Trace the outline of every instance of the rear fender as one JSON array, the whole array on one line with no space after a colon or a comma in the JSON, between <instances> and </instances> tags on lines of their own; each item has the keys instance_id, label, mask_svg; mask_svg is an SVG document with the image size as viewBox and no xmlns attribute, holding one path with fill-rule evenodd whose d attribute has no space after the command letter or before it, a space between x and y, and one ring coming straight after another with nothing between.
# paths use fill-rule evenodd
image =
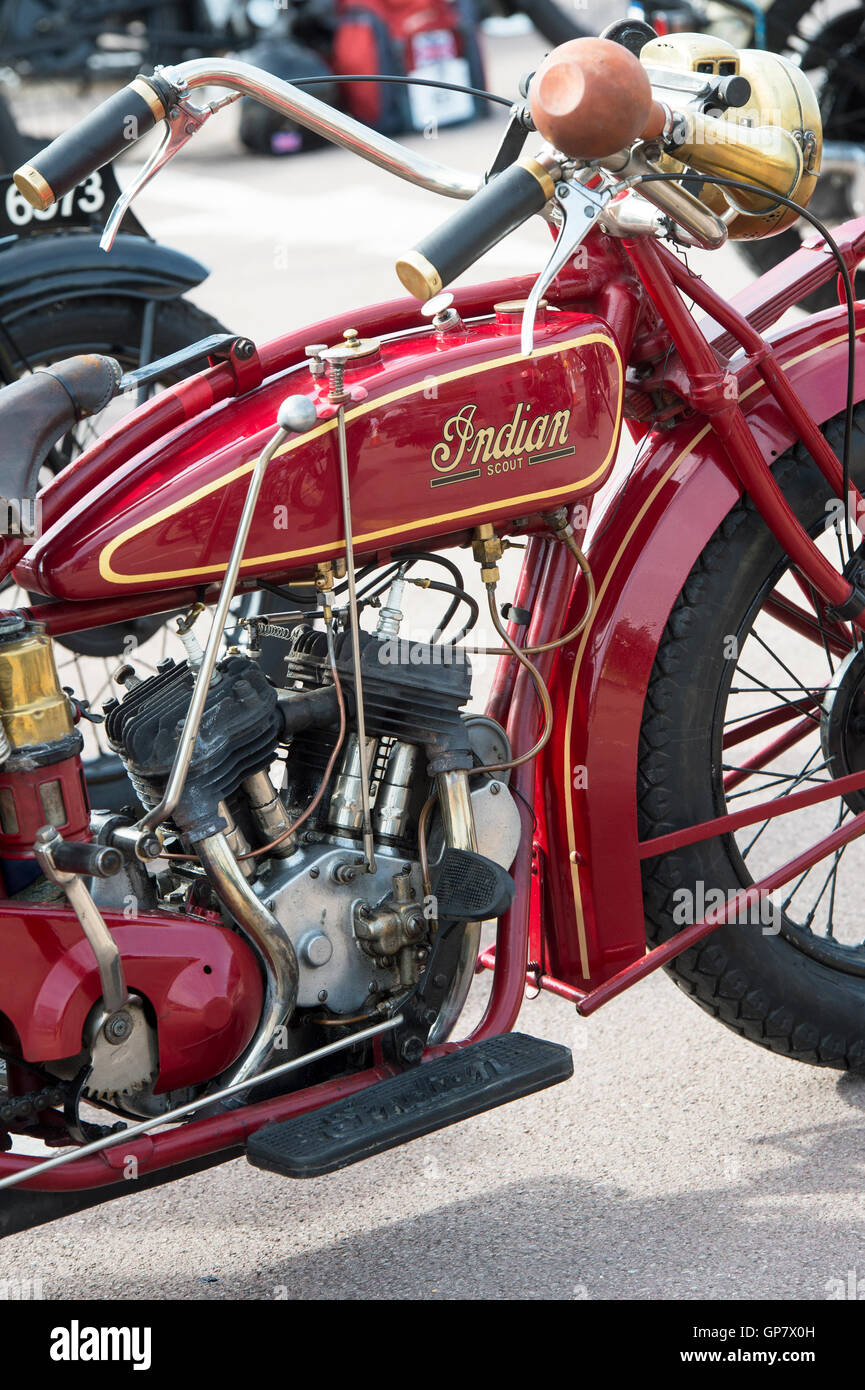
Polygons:
<instances>
[{"instance_id":1,"label":"rear fender","mask_svg":"<svg viewBox=\"0 0 865 1390\"><path fill-rule=\"evenodd\" d=\"M645 952L636 804L637 756L644 701L658 646L674 603L704 546L740 497L742 489L706 419L695 415L668 432L655 431L641 462L613 496L594 528L589 556L599 592L593 619L578 639L564 649L553 673L554 734L544 753L537 794L540 843L545 861L547 970L580 990L599 984ZM834 308L773 337L773 346L806 408L820 424L843 410L846 390L847 313ZM738 371L740 403L768 465L794 442L792 427L753 369L747 365ZM856 400L865 399L865 307L857 308ZM577 589L564 630L577 621L584 598Z\"/></svg>"}]
</instances>

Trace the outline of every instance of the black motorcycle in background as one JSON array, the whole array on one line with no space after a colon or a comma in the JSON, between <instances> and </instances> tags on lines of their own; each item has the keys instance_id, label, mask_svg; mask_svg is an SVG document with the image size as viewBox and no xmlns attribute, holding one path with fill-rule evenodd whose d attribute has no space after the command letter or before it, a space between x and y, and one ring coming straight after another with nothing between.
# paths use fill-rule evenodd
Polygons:
<instances>
[{"instance_id":1,"label":"black motorcycle in background","mask_svg":"<svg viewBox=\"0 0 865 1390\"><path fill-rule=\"evenodd\" d=\"M739 47L766 48L792 60L810 77L820 104L823 132L822 174L809 207L831 227L865 212L865 6L852 0L773 0L769 3L744 0L645 0L641 5L630 5L631 14L639 14L661 32L711 32ZM762 274L796 251L813 229L802 221L776 236L738 244L738 249L755 272ZM814 312L837 303L836 287L831 281L802 300L802 307ZM865 273L856 275L857 296L865 295ZM525 0L526 6L552 4L555 0Z\"/></svg>"},{"instance_id":2,"label":"black motorcycle in background","mask_svg":"<svg viewBox=\"0 0 865 1390\"><path fill-rule=\"evenodd\" d=\"M99 247L100 230L120 191L110 164L93 175L45 213L35 212L18 193L8 172L0 174L0 383L8 384L39 367L85 352L113 356L128 370L160 360L204 338L227 332L218 321L184 297L207 278L208 270L201 262L152 240L134 216L127 214L110 258ZM169 639L163 618L150 618L57 639L64 652L60 664L74 670L76 687L83 689L94 710L111 694L112 675L133 644L151 643L151 664L164 655L163 640ZM87 726L86 772L88 781L99 786L101 805L116 806L129 800L130 788L119 762L103 744L98 723ZM135 395L78 425L57 446L50 457L48 473L60 471L135 402ZM21 134L6 101L0 95L0 167L9 172L27 160L44 142ZM171 385L200 364L168 369L154 380L148 392ZM34 598L8 584L1 595L4 607L34 602Z\"/></svg>"},{"instance_id":3,"label":"black motorcycle in background","mask_svg":"<svg viewBox=\"0 0 865 1390\"><path fill-rule=\"evenodd\" d=\"M215 0L2 0L0 7L0 52L3 62L22 76L48 78L71 76L113 80L157 63L175 64L188 57L253 43L264 33L285 30L286 7L264 0L249 0L245 3Z\"/></svg>"},{"instance_id":4,"label":"black motorcycle in background","mask_svg":"<svg viewBox=\"0 0 865 1390\"><path fill-rule=\"evenodd\" d=\"M218 321L183 297L207 278L208 269L197 260L152 240L135 217L128 213L110 259L99 249L99 237L105 218L120 193L112 166L108 164L45 213L34 211L14 186L10 172L0 173L0 379L5 385L36 367L81 352L107 352L131 369L175 352L204 337L226 331ZM41 141L21 134L4 99L0 95L0 169L11 172L40 147ZM106 423L98 416L66 438L59 448L63 463L73 458ZM175 374L157 382L157 387L181 378Z\"/></svg>"}]
</instances>

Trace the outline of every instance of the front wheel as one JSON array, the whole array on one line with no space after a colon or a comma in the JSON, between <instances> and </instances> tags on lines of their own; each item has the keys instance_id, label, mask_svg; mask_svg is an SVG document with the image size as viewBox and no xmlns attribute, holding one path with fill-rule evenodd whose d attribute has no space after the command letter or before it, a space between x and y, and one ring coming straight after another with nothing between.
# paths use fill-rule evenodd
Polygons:
<instances>
[{"instance_id":1,"label":"front wheel","mask_svg":"<svg viewBox=\"0 0 865 1390\"><path fill-rule=\"evenodd\" d=\"M646 697L641 735L637 787L641 840L774 799L865 769L865 651L850 626L835 621L781 550L749 498L743 498L730 512L701 553L677 599L660 642ZM818 1065L865 1071L865 846L859 838L789 882L738 922L723 926L668 966L676 983L706 1010L739 1034L776 1052ZM648 944L655 946L794 857L865 808L862 792L779 817L762 819L732 834L705 841L643 863L643 884ZM773 473L800 521L840 568L840 544L829 487L804 449L798 444L776 462ZM865 404L857 407L850 470L860 490L865 484ZM844 420L837 416L823 430L840 455Z\"/></svg>"}]
</instances>

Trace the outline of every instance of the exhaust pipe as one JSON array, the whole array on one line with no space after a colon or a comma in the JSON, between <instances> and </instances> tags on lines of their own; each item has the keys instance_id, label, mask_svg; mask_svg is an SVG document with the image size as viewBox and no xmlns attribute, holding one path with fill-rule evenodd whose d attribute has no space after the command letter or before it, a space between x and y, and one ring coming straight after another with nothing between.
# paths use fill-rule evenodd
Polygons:
<instances>
[{"instance_id":1,"label":"exhaust pipe","mask_svg":"<svg viewBox=\"0 0 865 1390\"><path fill-rule=\"evenodd\" d=\"M203 838L194 848L220 901L248 937L263 961L266 979L264 1004L256 1033L240 1060L219 1078L219 1089L259 1077L275 1059L277 1030L289 1021L296 1005L299 983L299 967L294 947L285 929L255 893L246 878L224 834L220 832Z\"/></svg>"}]
</instances>

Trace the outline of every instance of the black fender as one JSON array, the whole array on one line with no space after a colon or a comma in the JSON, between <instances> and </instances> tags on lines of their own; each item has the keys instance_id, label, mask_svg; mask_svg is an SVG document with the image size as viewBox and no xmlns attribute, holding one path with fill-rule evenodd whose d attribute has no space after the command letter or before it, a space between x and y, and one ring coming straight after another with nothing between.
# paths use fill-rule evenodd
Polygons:
<instances>
[{"instance_id":1,"label":"black fender","mask_svg":"<svg viewBox=\"0 0 865 1390\"><path fill-rule=\"evenodd\" d=\"M196 259L141 235L119 234L109 255L100 249L98 236L86 231L29 237L0 252L0 316L8 319L55 302L59 299L121 296L144 299L169 299L179 297L205 280L210 271Z\"/></svg>"}]
</instances>

